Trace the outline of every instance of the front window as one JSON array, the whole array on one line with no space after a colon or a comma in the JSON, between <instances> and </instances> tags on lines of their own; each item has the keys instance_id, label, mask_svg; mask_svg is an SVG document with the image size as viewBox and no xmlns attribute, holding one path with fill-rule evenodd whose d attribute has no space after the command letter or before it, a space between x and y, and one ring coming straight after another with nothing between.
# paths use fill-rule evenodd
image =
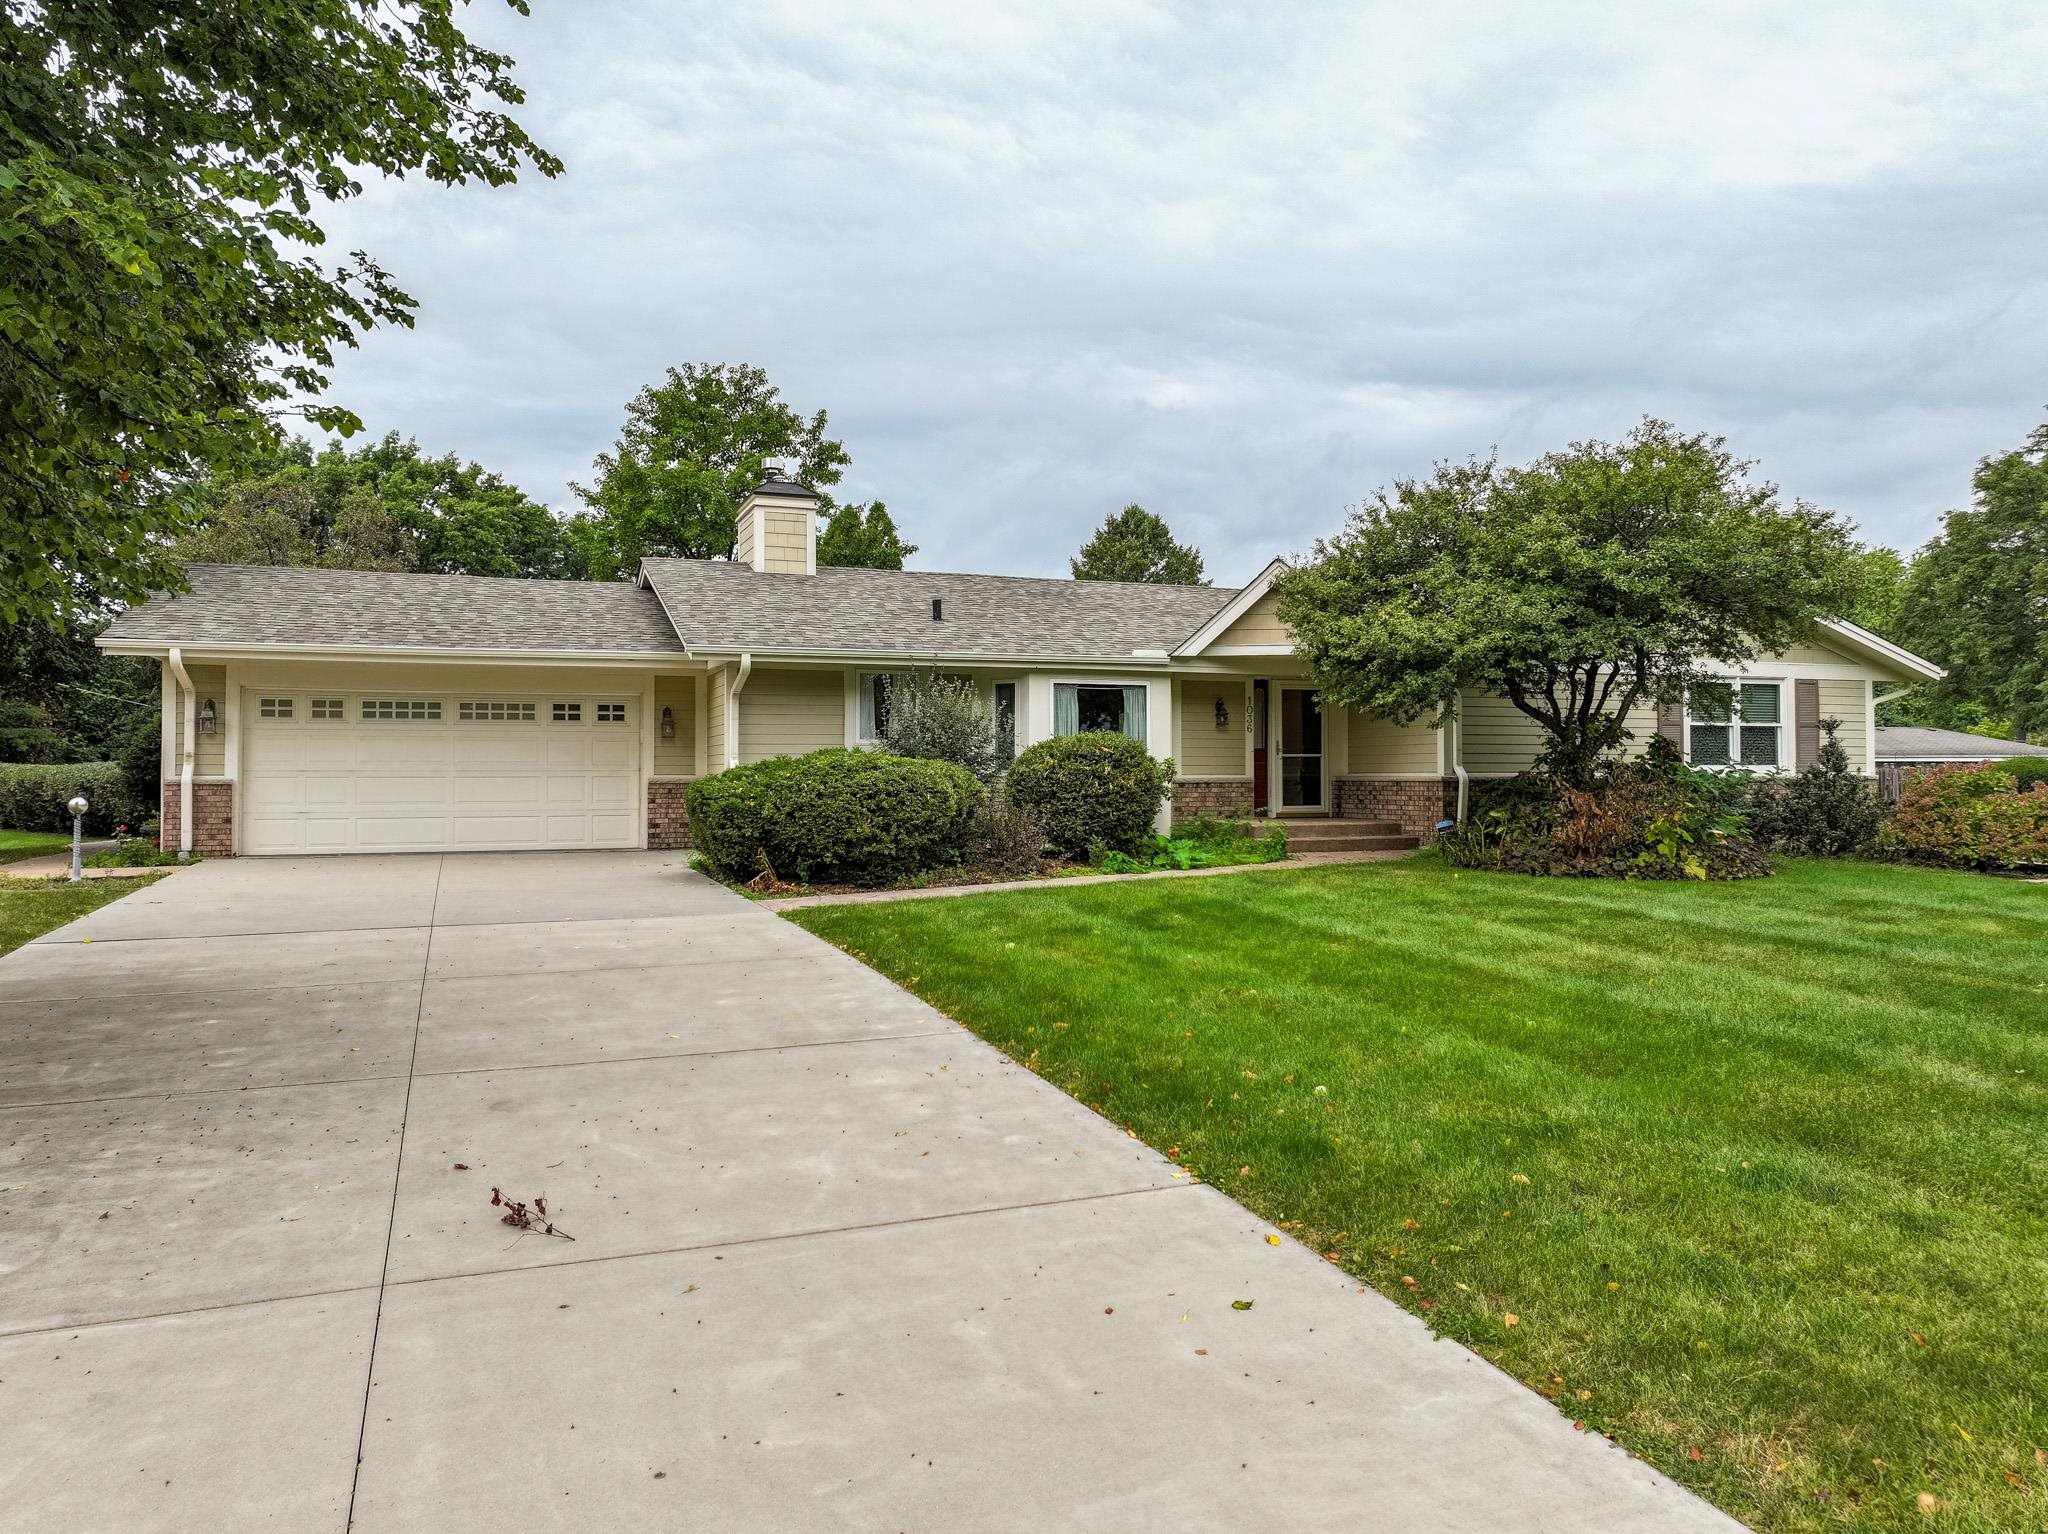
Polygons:
<instances>
[{"instance_id":1,"label":"front window","mask_svg":"<svg viewBox=\"0 0 2048 1534\"><path fill-rule=\"evenodd\" d=\"M888 707L892 676L887 673L867 673L860 676L859 717L859 740L864 743L875 743L881 740L888 724Z\"/></svg>"},{"instance_id":2,"label":"front window","mask_svg":"<svg viewBox=\"0 0 2048 1534\"><path fill-rule=\"evenodd\" d=\"M1146 741L1146 686L1112 686L1061 683L1054 687L1054 734L1059 735L1090 733L1120 733L1141 742Z\"/></svg>"},{"instance_id":3,"label":"front window","mask_svg":"<svg viewBox=\"0 0 2048 1534\"><path fill-rule=\"evenodd\" d=\"M1731 680L1698 690L1688 701L1689 758L1695 766L1773 770L1782 765L1783 683Z\"/></svg>"},{"instance_id":4,"label":"front window","mask_svg":"<svg viewBox=\"0 0 2048 1534\"><path fill-rule=\"evenodd\" d=\"M998 682L993 685L994 716L999 758L1005 763L1015 759L1017 747L1016 708L1018 687L1012 682Z\"/></svg>"}]
</instances>

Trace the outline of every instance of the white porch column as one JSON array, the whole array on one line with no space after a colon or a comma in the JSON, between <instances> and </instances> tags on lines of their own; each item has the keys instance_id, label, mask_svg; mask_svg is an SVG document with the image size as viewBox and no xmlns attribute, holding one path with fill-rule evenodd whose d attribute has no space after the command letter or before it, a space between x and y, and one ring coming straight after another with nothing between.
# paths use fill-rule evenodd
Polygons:
<instances>
[{"instance_id":1,"label":"white porch column","mask_svg":"<svg viewBox=\"0 0 2048 1534\"><path fill-rule=\"evenodd\" d=\"M1147 679L1147 726L1148 748L1155 759L1166 761L1173 757L1178 718L1174 706L1174 681L1170 676ZM1162 803L1154 821L1155 830L1162 835L1171 833L1172 808L1169 800Z\"/></svg>"},{"instance_id":2,"label":"white porch column","mask_svg":"<svg viewBox=\"0 0 2048 1534\"><path fill-rule=\"evenodd\" d=\"M1053 683L1048 675L1028 672L1022 679L1022 695L1020 699L1018 750L1023 749L1051 737L1053 733Z\"/></svg>"}]
</instances>

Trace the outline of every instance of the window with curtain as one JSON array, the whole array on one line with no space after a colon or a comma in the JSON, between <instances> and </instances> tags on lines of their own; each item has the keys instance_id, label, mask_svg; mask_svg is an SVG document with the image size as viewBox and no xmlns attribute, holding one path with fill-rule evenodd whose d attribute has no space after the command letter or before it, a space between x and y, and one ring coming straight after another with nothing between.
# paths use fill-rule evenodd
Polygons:
<instances>
[{"instance_id":1,"label":"window with curtain","mask_svg":"<svg viewBox=\"0 0 2048 1534\"><path fill-rule=\"evenodd\" d=\"M1729 681L1696 692L1688 700L1689 758L1695 766L1774 769L1783 765L1783 682Z\"/></svg>"},{"instance_id":2,"label":"window with curtain","mask_svg":"<svg viewBox=\"0 0 2048 1534\"><path fill-rule=\"evenodd\" d=\"M890 673L864 673L859 678L859 722L858 739L864 743L879 742L887 725L889 692L892 678Z\"/></svg>"},{"instance_id":3,"label":"window with curtain","mask_svg":"<svg viewBox=\"0 0 2048 1534\"><path fill-rule=\"evenodd\" d=\"M993 685L994 714L999 757L1004 763L1015 759L1016 753L1016 723L1017 685L1012 682L998 682Z\"/></svg>"},{"instance_id":4,"label":"window with curtain","mask_svg":"<svg viewBox=\"0 0 2048 1534\"><path fill-rule=\"evenodd\" d=\"M1054 733L1059 736L1086 733L1119 733L1142 743L1147 742L1147 689L1143 684L1106 686L1061 683L1054 686Z\"/></svg>"}]
</instances>

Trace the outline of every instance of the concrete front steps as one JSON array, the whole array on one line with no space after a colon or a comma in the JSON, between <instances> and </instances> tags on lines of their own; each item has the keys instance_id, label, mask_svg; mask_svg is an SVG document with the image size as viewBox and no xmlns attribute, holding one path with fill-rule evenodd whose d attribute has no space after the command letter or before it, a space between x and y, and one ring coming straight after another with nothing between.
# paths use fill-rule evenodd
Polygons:
<instances>
[{"instance_id":1,"label":"concrete front steps","mask_svg":"<svg viewBox=\"0 0 2048 1534\"><path fill-rule=\"evenodd\" d=\"M1420 838L1403 833L1398 822L1381 820L1278 817L1287 834L1291 853L1390 851L1414 850L1420 846Z\"/></svg>"}]
</instances>

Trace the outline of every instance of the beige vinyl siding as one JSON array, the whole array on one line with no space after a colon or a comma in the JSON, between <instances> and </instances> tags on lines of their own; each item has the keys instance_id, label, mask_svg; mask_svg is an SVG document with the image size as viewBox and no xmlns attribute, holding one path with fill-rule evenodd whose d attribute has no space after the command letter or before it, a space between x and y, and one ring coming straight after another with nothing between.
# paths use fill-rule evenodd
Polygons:
<instances>
[{"instance_id":1,"label":"beige vinyl siding","mask_svg":"<svg viewBox=\"0 0 2048 1534\"><path fill-rule=\"evenodd\" d=\"M1461 695L1462 731L1462 761L1469 772L1481 775L1509 775L1527 770L1547 739L1540 726L1503 697L1467 691Z\"/></svg>"},{"instance_id":2,"label":"beige vinyl siding","mask_svg":"<svg viewBox=\"0 0 2048 1534\"><path fill-rule=\"evenodd\" d=\"M1348 712L1348 754L1346 776L1431 775L1438 773L1439 735L1425 718L1403 726L1383 718Z\"/></svg>"},{"instance_id":3,"label":"beige vinyl siding","mask_svg":"<svg viewBox=\"0 0 2048 1534\"><path fill-rule=\"evenodd\" d=\"M1799 663L1859 666L1866 664L1841 652L1816 644L1794 645L1772 657L1752 663L1751 670L1758 671L1768 667L1772 660Z\"/></svg>"},{"instance_id":4,"label":"beige vinyl siding","mask_svg":"<svg viewBox=\"0 0 2048 1534\"><path fill-rule=\"evenodd\" d=\"M765 509L761 514L764 549L763 569L772 572L806 573L809 513Z\"/></svg>"},{"instance_id":5,"label":"beige vinyl siding","mask_svg":"<svg viewBox=\"0 0 2048 1534\"><path fill-rule=\"evenodd\" d=\"M656 743L652 770L655 776L673 777L692 776L696 771L696 725L695 714L697 679L693 676L665 676L656 678L654 686L654 706L657 718ZM658 726L660 712L664 706L673 710L675 733L673 740L661 738Z\"/></svg>"},{"instance_id":6,"label":"beige vinyl siding","mask_svg":"<svg viewBox=\"0 0 2048 1534\"><path fill-rule=\"evenodd\" d=\"M1874 775L1868 730L1868 700L1870 682L1821 679L1817 684L1819 719L1833 718L1840 721L1837 737L1848 756L1851 770L1865 776Z\"/></svg>"},{"instance_id":7,"label":"beige vinyl siding","mask_svg":"<svg viewBox=\"0 0 2048 1534\"><path fill-rule=\"evenodd\" d=\"M727 702L729 690L730 674L729 669L721 668L710 673L707 692L707 772L714 772L724 769L727 764L726 731Z\"/></svg>"},{"instance_id":8,"label":"beige vinyl siding","mask_svg":"<svg viewBox=\"0 0 2048 1534\"><path fill-rule=\"evenodd\" d=\"M1222 647L1248 645L1267 646L1292 644L1292 634L1280 620L1277 612L1278 596L1269 592L1233 623L1213 642Z\"/></svg>"},{"instance_id":9,"label":"beige vinyl siding","mask_svg":"<svg viewBox=\"0 0 2048 1534\"><path fill-rule=\"evenodd\" d=\"M797 755L845 744L845 685L842 671L811 669L765 670L756 667L739 699L740 762L747 763L784 755Z\"/></svg>"},{"instance_id":10,"label":"beige vinyl siding","mask_svg":"<svg viewBox=\"0 0 2048 1534\"><path fill-rule=\"evenodd\" d=\"M1226 777L1250 780L1246 769L1245 684L1236 678L1182 680L1179 684L1179 734L1177 774L1183 777ZM1219 730L1216 721L1216 704L1220 697L1228 711L1228 724Z\"/></svg>"},{"instance_id":11,"label":"beige vinyl siding","mask_svg":"<svg viewBox=\"0 0 2048 1534\"><path fill-rule=\"evenodd\" d=\"M225 666L189 664L185 667L196 697L195 715L211 700L215 707L216 727L214 735L196 734L194 772L197 777L220 777L226 774L227 696ZM181 757L185 716L183 696L177 700L174 724L175 734L172 758L164 770L167 777L176 778Z\"/></svg>"},{"instance_id":12,"label":"beige vinyl siding","mask_svg":"<svg viewBox=\"0 0 2048 1534\"><path fill-rule=\"evenodd\" d=\"M1637 704L1627 715L1624 722L1631 735L1625 746L1625 753L1630 756L1639 756L1647 752L1650 742L1658 734L1658 711L1654 703L1646 701Z\"/></svg>"}]
</instances>

